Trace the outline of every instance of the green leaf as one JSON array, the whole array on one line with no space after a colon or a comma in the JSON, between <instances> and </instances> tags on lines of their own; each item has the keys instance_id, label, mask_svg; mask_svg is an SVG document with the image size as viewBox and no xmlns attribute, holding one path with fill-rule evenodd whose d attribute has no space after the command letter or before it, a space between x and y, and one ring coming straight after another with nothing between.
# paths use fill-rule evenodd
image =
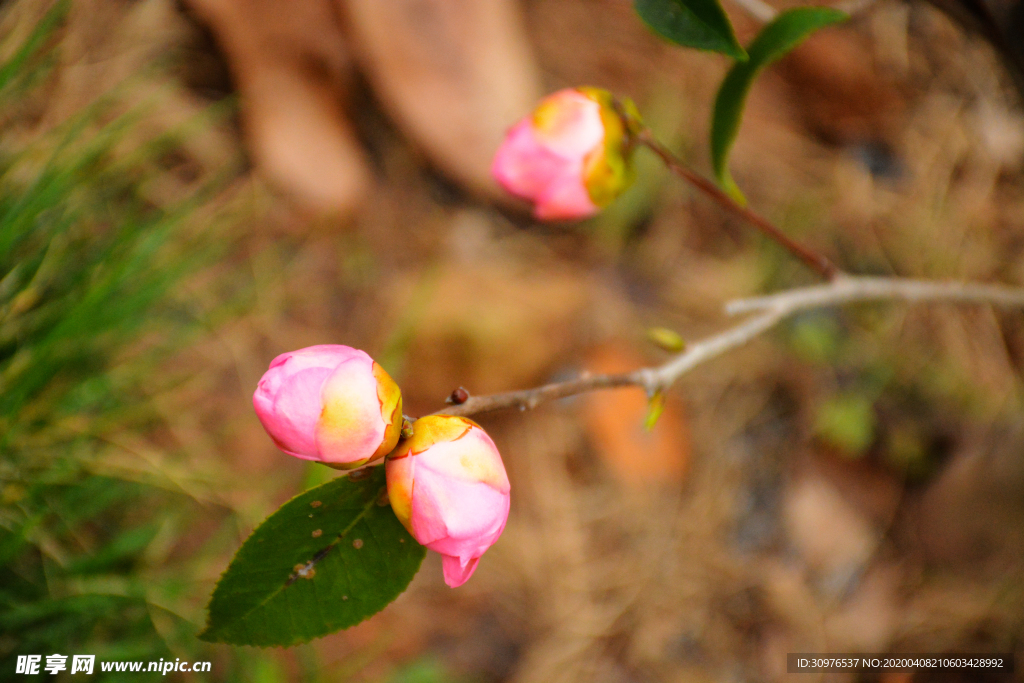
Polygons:
<instances>
[{"instance_id":1,"label":"green leaf","mask_svg":"<svg viewBox=\"0 0 1024 683\"><path fill-rule=\"evenodd\" d=\"M766 25L748 47L749 61L735 64L727 74L721 85L715 101L711 134L711 152L715 174L723 188L742 204L745 200L730 175L727 164L729 153L737 135L747 95L754 80L761 70L782 57L797 46L817 29L846 20L849 16L837 10L821 7L801 7L781 13L773 21Z\"/></svg>"},{"instance_id":2,"label":"green leaf","mask_svg":"<svg viewBox=\"0 0 1024 683\"><path fill-rule=\"evenodd\" d=\"M635 11L654 32L671 41L682 46L721 53L738 60L747 60L747 54L739 44L726 14L717 0L634 0Z\"/></svg>"},{"instance_id":3,"label":"green leaf","mask_svg":"<svg viewBox=\"0 0 1024 683\"><path fill-rule=\"evenodd\" d=\"M200 637L207 641L260 646L291 646L355 625L381 610L405 590L421 564L426 550L407 533L387 503L383 467L375 467L368 477L356 481L344 476L293 498L262 523L244 543L216 587L210 603L208 625Z\"/></svg>"}]
</instances>

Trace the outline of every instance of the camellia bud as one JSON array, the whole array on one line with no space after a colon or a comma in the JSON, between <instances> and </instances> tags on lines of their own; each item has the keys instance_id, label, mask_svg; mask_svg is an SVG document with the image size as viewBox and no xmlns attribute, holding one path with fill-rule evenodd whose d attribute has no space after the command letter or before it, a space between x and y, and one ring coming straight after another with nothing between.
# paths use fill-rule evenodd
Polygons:
<instances>
[{"instance_id":1,"label":"camellia bud","mask_svg":"<svg viewBox=\"0 0 1024 683\"><path fill-rule=\"evenodd\" d=\"M634 175L631 160L630 132L639 126L639 116L631 102L626 101L616 108L614 98L608 91L593 88L563 89L545 98L534 112L511 128L495 156L492 166L492 176L509 192L534 202L534 215L540 219L576 219L591 216L609 203L631 184Z\"/></svg>"},{"instance_id":2,"label":"camellia bud","mask_svg":"<svg viewBox=\"0 0 1024 683\"><path fill-rule=\"evenodd\" d=\"M398 387L386 372L363 351L342 345L318 345L283 354L274 359L258 384L253 400L257 416L277 446L286 453L300 458L319 461L338 469L352 469L378 459L390 452L398 442L403 422L401 393Z\"/></svg>"},{"instance_id":3,"label":"camellia bud","mask_svg":"<svg viewBox=\"0 0 1024 683\"><path fill-rule=\"evenodd\" d=\"M510 485L500 456L494 443L479 425L464 417L437 415L423 417L413 423L413 436L402 442L386 461L387 490L392 507L401 522L418 542L442 555L445 582L453 588L461 585L471 577L481 556L498 538L505 527L510 505Z\"/></svg>"}]
</instances>

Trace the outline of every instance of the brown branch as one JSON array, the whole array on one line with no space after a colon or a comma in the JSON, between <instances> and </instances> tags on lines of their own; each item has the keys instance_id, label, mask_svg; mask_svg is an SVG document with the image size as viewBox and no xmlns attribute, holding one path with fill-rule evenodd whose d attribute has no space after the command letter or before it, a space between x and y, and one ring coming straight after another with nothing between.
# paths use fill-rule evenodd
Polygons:
<instances>
[{"instance_id":1,"label":"brown branch","mask_svg":"<svg viewBox=\"0 0 1024 683\"><path fill-rule=\"evenodd\" d=\"M791 239L767 219L746 207L740 205L714 183L688 168L684 163L654 137L648 129L641 129L633 138L635 142L645 146L658 155L670 170L711 198L728 211L738 216L758 229L769 238L778 243L826 279L832 280L843 272L826 257Z\"/></svg>"},{"instance_id":2,"label":"brown branch","mask_svg":"<svg viewBox=\"0 0 1024 683\"><path fill-rule=\"evenodd\" d=\"M517 408L522 411L534 408L541 403L546 401L575 395L598 389L628 386L641 386L637 372L608 375L595 375L585 374L576 379L563 382L549 384L526 390L479 396L469 396L465 402L440 410L436 414L467 416L507 409Z\"/></svg>"},{"instance_id":3,"label":"brown branch","mask_svg":"<svg viewBox=\"0 0 1024 683\"><path fill-rule=\"evenodd\" d=\"M576 379L525 390L479 396L469 396L465 402L442 409L435 414L468 416L512 408L522 410L533 409L543 402L600 389L630 386L642 388L651 396L670 387L684 374L698 365L746 343L798 312L865 301L898 300L913 302L937 301L994 305L1008 307L1024 307L1024 289L971 283L937 282L901 278L857 277L843 275L826 284L794 289L767 296L736 300L727 304L726 311L730 314L753 312L757 314L728 329L689 345L687 349L660 366L641 368L628 373L608 375L584 375Z\"/></svg>"}]
</instances>

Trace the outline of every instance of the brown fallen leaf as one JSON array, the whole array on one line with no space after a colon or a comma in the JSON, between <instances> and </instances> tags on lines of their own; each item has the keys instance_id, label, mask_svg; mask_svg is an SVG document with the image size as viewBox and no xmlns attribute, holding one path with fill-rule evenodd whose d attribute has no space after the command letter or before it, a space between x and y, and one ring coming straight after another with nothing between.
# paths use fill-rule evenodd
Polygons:
<instances>
[{"instance_id":1,"label":"brown fallen leaf","mask_svg":"<svg viewBox=\"0 0 1024 683\"><path fill-rule=\"evenodd\" d=\"M783 514L787 537L808 567L834 589L842 589L847 577L854 576L870 558L877 545L879 534L863 511L849 502L823 473L813 470L808 470L800 473L790 484L786 492Z\"/></svg>"},{"instance_id":2,"label":"brown fallen leaf","mask_svg":"<svg viewBox=\"0 0 1024 683\"><path fill-rule=\"evenodd\" d=\"M363 152L346 117L342 103L350 67L345 41L331 0L313 0L284 4L271 0L185 0L198 17L211 28L227 58L241 98L243 116L250 152L264 177L295 200L301 208L314 212L348 215L361 203L369 186L369 173Z\"/></svg>"},{"instance_id":3,"label":"brown fallen leaf","mask_svg":"<svg viewBox=\"0 0 1024 683\"><path fill-rule=\"evenodd\" d=\"M534 107L541 94L539 75L516 3L506 0L337 0L347 19L359 61L368 76L381 102L408 136L427 154L435 165L474 192L500 199L506 198L489 175L490 161L506 130Z\"/></svg>"},{"instance_id":4,"label":"brown fallen leaf","mask_svg":"<svg viewBox=\"0 0 1024 683\"><path fill-rule=\"evenodd\" d=\"M655 483L672 485L683 481L689 466L691 449L689 425L678 397L668 397L661 415L653 429L648 431L644 425L648 412L648 402L643 390L627 388L593 393L585 397L584 419L595 450L618 479L629 486L641 487ZM591 350L586 359L586 368L592 373L614 373L632 370L645 364L639 353L624 344L611 343L599 346Z\"/></svg>"}]
</instances>

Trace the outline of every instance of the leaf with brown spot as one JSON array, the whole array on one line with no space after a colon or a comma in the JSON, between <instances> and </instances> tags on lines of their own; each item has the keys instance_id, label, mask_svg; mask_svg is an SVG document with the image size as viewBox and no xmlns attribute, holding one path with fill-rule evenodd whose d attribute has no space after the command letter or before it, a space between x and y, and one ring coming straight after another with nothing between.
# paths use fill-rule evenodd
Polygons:
<instances>
[{"instance_id":1,"label":"leaf with brown spot","mask_svg":"<svg viewBox=\"0 0 1024 683\"><path fill-rule=\"evenodd\" d=\"M208 641L261 646L292 646L351 626L380 611L406 589L426 553L424 548L412 540L391 509L377 504L384 487L384 468L380 467L359 482L342 476L293 498L261 524L245 542L218 583L210 603L208 625L200 637Z\"/></svg>"}]
</instances>

